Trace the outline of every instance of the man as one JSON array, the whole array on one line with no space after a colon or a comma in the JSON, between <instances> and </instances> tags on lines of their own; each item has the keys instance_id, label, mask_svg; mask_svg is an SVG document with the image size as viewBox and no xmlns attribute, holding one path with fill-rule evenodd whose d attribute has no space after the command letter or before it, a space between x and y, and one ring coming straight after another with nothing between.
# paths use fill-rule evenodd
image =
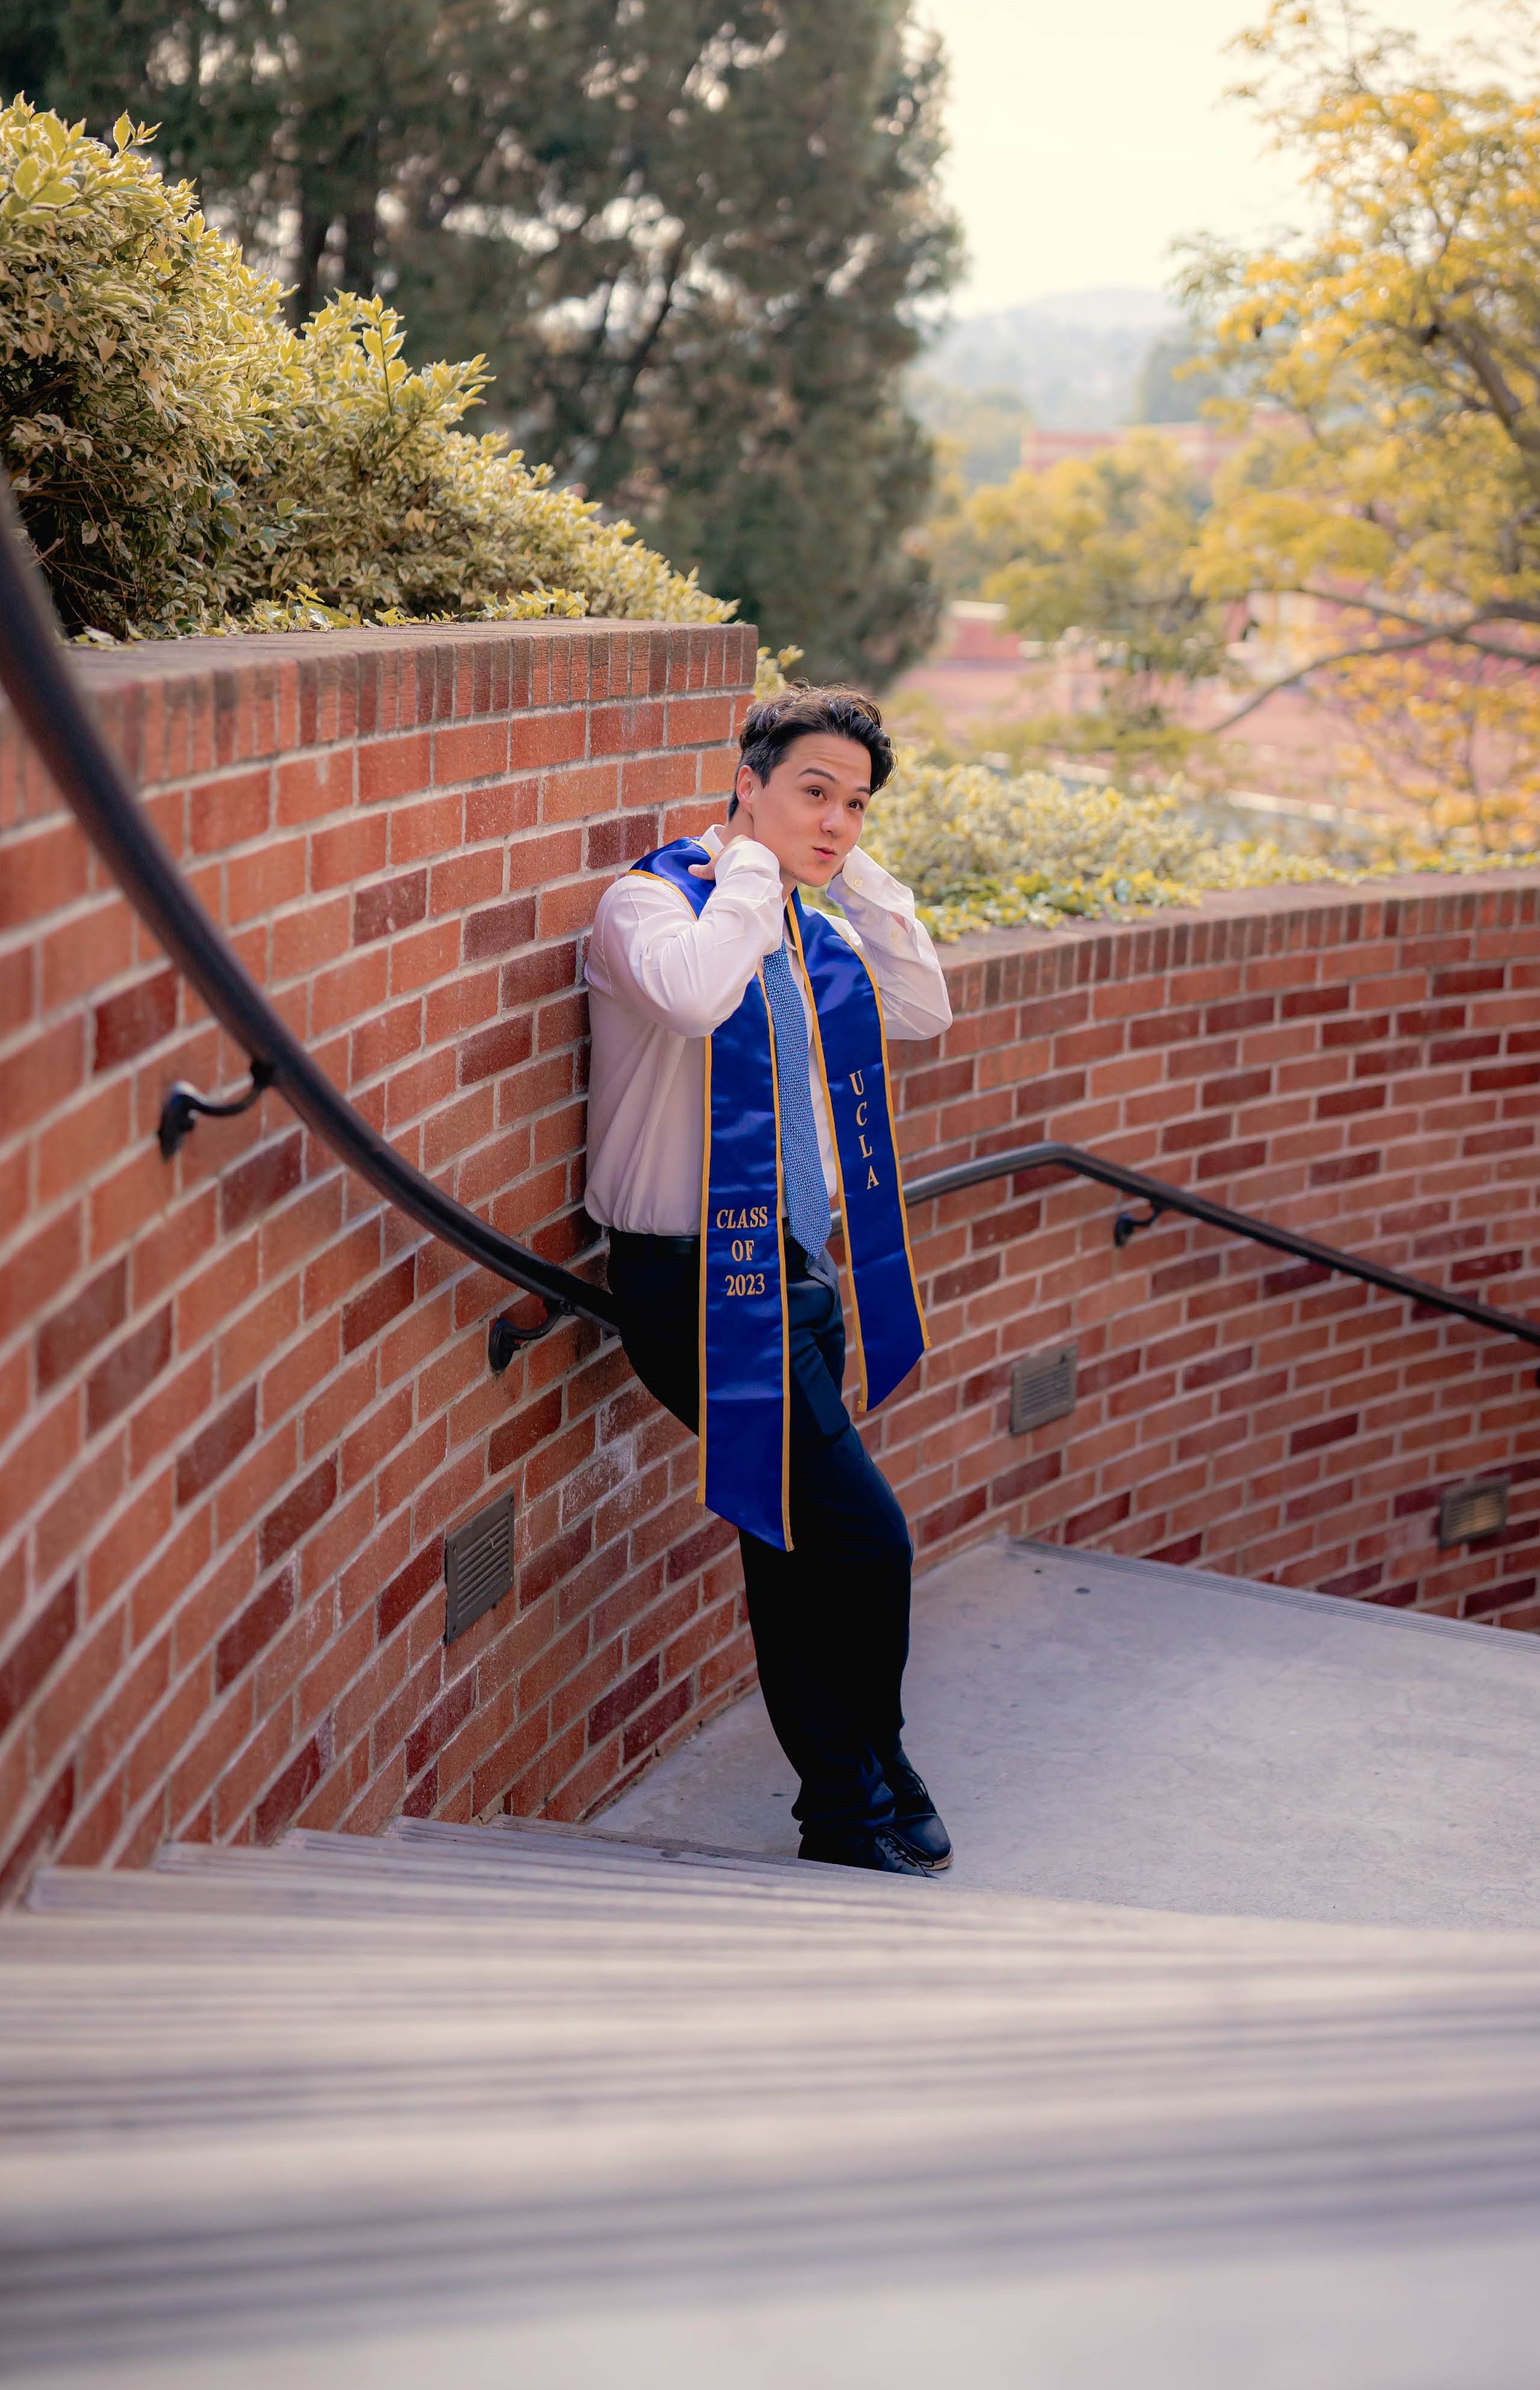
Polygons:
<instances>
[{"instance_id":1,"label":"man","mask_svg":"<svg viewBox=\"0 0 1540 2390\"><path fill-rule=\"evenodd\" d=\"M892 751L876 705L849 690L798 687L756 705L748 714L726 828L647 855L602 896L586 964L593 1027L586 1208L610 1233L610 1279L631 1365L656 1397L701 1436L701 1498L738 1525L761 1685L776 1735L800 1778L801 1856L887 1872L929 1873L950 1863L950 1840L902 1745L901 1680L907 1654L912 1543L898 1502L860 1443L842 1399L845 1343L837 1271L826 1245L840 1206L866 1400L878 1401L912 1368L927 1341L910 1260L888 1095L883 1034L926 1039L951 1023L944 978L909 893L857 848L868 803L892 771ZM802 910L798 886L828 890L845 919Z\"/></svg>"}]
</instances>

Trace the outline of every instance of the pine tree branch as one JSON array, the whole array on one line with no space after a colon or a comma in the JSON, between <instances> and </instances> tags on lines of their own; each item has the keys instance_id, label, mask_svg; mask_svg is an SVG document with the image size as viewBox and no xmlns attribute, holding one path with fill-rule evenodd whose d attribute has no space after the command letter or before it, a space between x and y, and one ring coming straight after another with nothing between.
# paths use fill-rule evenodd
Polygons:
<instances>
[{"instance_id":1,"label":"pine tree branch","mask_svg":"<svg viewBox=\"0 0 1540 2390\"><path fill-rule=\"evenodd\" d=\"M635 393L638 381L657 344L674 302L679 275L688 246L688 236L682 233L669 255L663 277L662 296L650 323L628 358L616 387L610 422L600 440L600 453L610 446L617 438Z\"/></svg>"}]
</instances>

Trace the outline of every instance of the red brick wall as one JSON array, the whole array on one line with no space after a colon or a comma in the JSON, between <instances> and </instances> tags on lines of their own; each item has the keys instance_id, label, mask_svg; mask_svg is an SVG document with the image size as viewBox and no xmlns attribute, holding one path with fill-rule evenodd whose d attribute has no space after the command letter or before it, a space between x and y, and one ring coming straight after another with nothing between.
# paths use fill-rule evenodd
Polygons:
<instances>
[{"instance_id":1,"label":"red brick wall","mask_svg":"<svg viewBox=\"0 0 1540 2390\"><path fill-rule=\"evenodd\" d=\"M580 1815L748 1679L732 1535L695 1508L690 1440L637 1389L613 1343L571 1323L493 1380L483 1333L507 1292L387 1211L270 1098L238 1122L203 1123L167 1168L153 1137L168 1082L234 1087L241 1065L139 930L6 723L0 722L0 1866L13 1889L38 1857L143 1859L163 1835L267 1840L294 1819L372 1830L399 1809L463 1818L498 1806ZM730 726L752 668L752 633L580 625L205 642L85 659L106 723L197 889L326 1068L408 1157L537 1249L565 1261L595 1246L581 1209L584 1057L579 944L601 886L626 856L718 811ZM1020 1528L1533 1624L1534 1369L1514 1348L1168 1221L1117 1255L1104 1191L1059 1184L978 1189L916 1218L938 1349L871 1430L908 1502L923 1557ZM936 1162L1055 1133L1521 1307L1532 1302L1536 887L1508 883L1374 899L1339 891L1228 901L1200 922L995 939L953 966L956 1026L941 1047L901 1049L905 1150ZM517 1593L446 1650L442 1536L510 1486L519 1509ZM1439 1561L1428 1509L1440 1484L1512 1464L1516 1522L1502 1545ZM1073 1419L1019 1441L1005 1433L1004 1379L1013 1354L1075 1336L1082 1396Z\"/></svg>"},{"instance_id":2,"label":"red brick wall","mask_svg":"<svg viewBox=\"0 0 1540 2390\"><path fill-rule=\"evenodd\" d=\"M512 1293L389 1211L270 1097L240 1121L201 1124L168 1169L153 1139L166 1085L235 1087L242 1064L136 924L6 721L0 733L0 1865L16 1882L37 1857L142 1859L164 1835L268 1840L292 1819L373 1829L399 1809L466 1818L492 1804L581 1812L673 1726L725 1697L750 1668L728 1531L696 1512L688 1438L639 1394L614 1343L571 1324L493 1379L484 1326ZM754 665L751 631L496 625L468 631L188 643L83 660L108 726L190 880L326 1070L410 1160L542 1253L566 1262L596 1240L581 1212L585 1031L577 943L616 865L719 812L732 725ZM510 1484L519 1490L518 1594L445 1650L443 1533Z\"/></svg>"},{"instance_id":3,"label":"red brick wall","mask_svg":"<svg viewBox=\"0 0 1540 2390\"><path fill-rule=\"evenodd\" d=\"M935 1344L918 1387L879 1416L874 1445L907 1505L922 1556L1015 1530L1514 1626L1540 1627L1540 1406L1534 1350L1169 1214L1118 1253L1110 1235L1121 1199L1097 1186L1046 1171L954 1196L916 1214ZM1201 919L975 940L951 971L955 1028L904 1073L904 1143L913 1169L1051 1137L1103 1150L1132 1166L1520 1315L1539 1316L1540 891L1533 878L1401 883L1394 890L1281 889L1211 900ZM1007 1434L1009 1360L1074 1339L1080 1398L1072 1417L1018 1439ZM1509 1527L1480 1546L1440 1553L1433 1519L1440 1490L1485 1472L1512 1478Z\"/></svg>"}]
</instances>

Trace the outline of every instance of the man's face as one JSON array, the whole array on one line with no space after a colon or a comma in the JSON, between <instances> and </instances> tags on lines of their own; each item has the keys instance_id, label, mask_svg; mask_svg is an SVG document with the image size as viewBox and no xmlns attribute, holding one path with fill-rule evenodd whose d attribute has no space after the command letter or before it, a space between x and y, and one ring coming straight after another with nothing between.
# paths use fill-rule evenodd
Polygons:
<instances>
[{"instance_id":1,"label":"man's face","mask_svg":"<svg viewBox=\"0 0 1540 2390\"><path fill-rule=\"evenodd\" d=\"M739 767L736 786L739 809L733 821L775 854L789 881L815 887L827 886L860 837L870 795L870 761L866 749L857 740L822 732L809 732L789 742L766 781L761 782L746 765Z\"/></svg>"}]
</instances>

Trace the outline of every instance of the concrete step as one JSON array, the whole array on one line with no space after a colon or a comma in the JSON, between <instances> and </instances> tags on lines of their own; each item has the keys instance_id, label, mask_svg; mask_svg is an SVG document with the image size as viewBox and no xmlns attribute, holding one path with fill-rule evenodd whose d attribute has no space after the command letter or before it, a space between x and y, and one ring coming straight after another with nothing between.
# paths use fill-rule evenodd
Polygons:
<instances>
[{"instance_id":1,"label":"concrete step","mask_svg":"<svg viewBox=\"0 0 1540 2390\"><path fill-rule=\"evenodd\" d=\"M961 2378L974 2390L1518 2390L1540 2342L1540 1933L1393 1917L1220 1915L1026 1893L978 1868L918 1884L821 1868L654 1827L628 1841L623 1802L597 1830L403 1821L378 1841L301 1830L269 1851L173 1845L147 1871L45 1870L26 1913L0 1920L0 2377L55 2390L417 2390L423 2379L485 2390L522 2378L578 2390L777 2390L788 2375L824 2390L878 2378L900 2390Z\"/></svg>"},{"instance_id":2,"label":"concrete step","mask_svg":"<svg viewBox=\"0 0 1540 2390\"><path fill-rule=\"evenodd\" d=\"M198 1920L261 1920L269 1948L282 1932L310 1933L346 1921L403 1933L452 1921L456 1933L515 1934L526 1965L544 1948L584 1947L599 1965L614 1954L621 1921L628 1921L627 1952L663 1981L683 1963L737 1973L770 1967L782 1980L818 1972L879 1977L900 1962L914 1981L928 1976L1014 1979L1024 1970L1070 1969L1080 1985L1097 1976L1200 1968L1246 1974L1263 1961L1285 1974L1343 1965L1449 1977L1475 1972L1533 1977L1540 1961L1540 1938L1529 1935L1405 1935L1383 1929L1282 1928L1267 1921L1212 1921L1135 1912L1098 1913L1070 1905L1001 1904L897 1916L886 1904L767 1901L752 1879L740 1901L730 1890L671 1877L663 1887L608 1882L584 1868L565 1879L544 1862L526 1873L500 1853L482 1861L463 1853L443 1865L358 1838L338 1838L343 1849L258 1852L181 1848L147 1874L59 1869L40 1878L33 1895L44 1917L178 1920L196 1937ZM901 1888L920 1901L931 1891L925 1885Z\"/></svg>"}]
</instances>

